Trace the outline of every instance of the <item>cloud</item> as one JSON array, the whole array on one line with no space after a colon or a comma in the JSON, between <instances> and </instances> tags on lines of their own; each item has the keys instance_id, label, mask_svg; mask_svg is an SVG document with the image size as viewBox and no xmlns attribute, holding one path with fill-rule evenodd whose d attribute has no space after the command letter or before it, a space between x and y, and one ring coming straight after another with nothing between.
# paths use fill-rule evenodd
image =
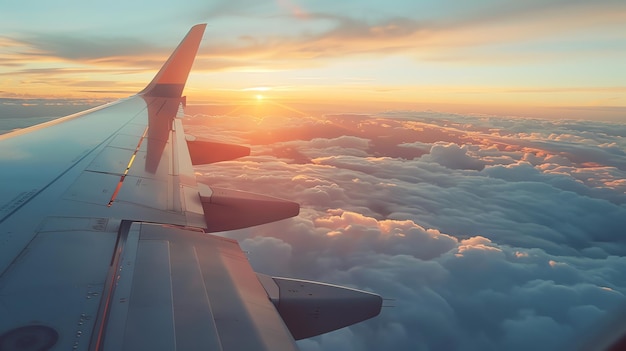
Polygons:
<instances>
[{"instance_id":1,"label":"cloud","mask_svg":"<svg viewBox=\"0 0 626 351\"><path fill-rule=\"evenodd\" d=\"M621 182L626 176L620 168L599 163L621 164L625 133L621 125L598 122L530 120L403 111L374 115L334 115L318 118L307 116L254 118L239 116L195 116L184 121L190 132L203 137L252 145L251 157L196 168L199 180L210 184L269 194L301 202L302 210L297 218L221 234L238 240L256 271L268 274L323 281L373 291L389 299L380 316L366 322L298 343L302 350L411 350L558 349L592 339L604 319L626 303L624 276L626 269L626 246L622 231L626 223L626 196ZM29 108L63 106L63 100L3 99L0 105L9 108L28 102ZM421 152L408 158L397 155L397 148ZM387 143L375 143L383 137Z\"/></svg>"},{"instance_id":2,"label":"cloud","mask_svg":"<svg viewBox=\"0 0 626 351\"><path fill-rule=\"evenodd\" d=\"M266 237L256 236L258 237L249 238L244 240L240 243L241 247L250 252L248 257L252 265L254 265L258 271L274 272L273 274L280 276L286 274L287 270L285 268L289 266L289 263L292 258L292 246L279 239L272 237ZM272 257L272 261L265 259L268 257Z\"/></svg>"},{"instance_id":3,"label":"cloud","mask_svg":"<svg viewBox=\"0 0 626 351\"><path fill-rule=\"evenodd\" d=\"M503 51L501 46L513 42L544 42L548 40L562 41L562 36L577 33L583 28L593 29L599 26L611 26L622 22L624 5L618 2L608 0L591 6L581 1L574 2L562 1L543 2L535 1L522 3L510 1L505 4L486 1L469 6L452 2L446 17L433 13L419 5L408 5L367 16L354 17L340 11L331 11L310 3L305 16L293 21L292 13L285 13L279 8L258 8L247 3L220 3L210 11L211 15L224 18L241 17L258 24L259 31L253 34L235 29L207 45L202 51L199 66L209 69L212 63L218 69L230 68L257 67L272 68L279 64L282 69L309 66L314 62L318 65L333 59L365 55L386 56L401 53L422 60L475 62L483 64L488 61L499 65L513 63L523 60L536 61L538 57L556 59L572 53L556 51L545 45L526 45L514 50L512 46ZM275 14L264 18L251 14L254 10L269 12ZM276 26L277 22L294 29L286 33L282 30L283 26Z\"/></svg>"},{"instance_id":4,"label":"cloud","mask_svg":"<svg viewBox=\"0 0 626 351\"><path fill-rule=\"evenodd\" d=\"M129 59L143 58L148 55L156 57L160 62L162 57L167 55L169 49L161 48L148 41L131 37L119 37L99 36L87 33L82 34L70 33L47 32L45 33L38 33L24 34L18 37L7 39L9 47L21 51L20 55L28 54L31 59L51 57L73 61L96 61L100 62L122 57Z\"/></svg>"},{"instance_id":5,"label":"cloud","mask_svg":"<svg viewBox=\"0 0 626 351\"><path fill-rule=\"evenodd\" d=\"M18 97L6 98L0 97L0 133L7 132L11 130L18 129L45 122L58 117L71 114L109 102L108 100L98 99L40 99L29 97Z\"/></svg>"},{"instance_id":6,"label":"cloud","mask_svg":"<svg viewBox=\"0 0 626 351\"><path fill-rule=\"evenodd\" d=\"M618 306L626 303L624 279L626 244L621 231L626 225L626 197L620 181L626 177L623 170L614 166L590 166L589 162L618 165L624 160L619 150L625 147L620 125L597 122L526 120L512 118L478 117L422 112L394 112L378 115L332 115L322 119L306 116L256 119L254 123L242 117L196 116L187 127L205 137L228 138L252 145L252 155L244 159L196 168L201 182L265 193L301 202L303 211L294 219L223 234L241 241L255 269L270 274L317 280L373 291L393 300L378 318L329 334L299 342L302 350L375 350L384 349L413 350L556 349L570 341L588 337L589 330ZM399 157L396 148L421 152L413 157ZM387 143L376 143L384 135Z\"/></svg>"},{"instance_id":7,"label":"cloud","mask_svg":"<svg viewBox=\"0 0 626 351\"><path fill-rule=\"evenodd\" d=\"M193 79L191 94L215 101L241 100L242 94L234 93L252 80L263 86L270 80L291 88L274 95L284 98L333 103L345 98L366 100L360 108L396 102L411 108L432 108L454 100L456 111L468 111L474 103L473 111L503 112L504 108L494 104L515 104L516 113L530 115L561 114L564 108L555 108L575 101L580 107L571 107L566 111L585 117L590 113L601 111L603 118L620 118L622 84L605 71L620 59L624 5L616 1L602 1L593 3L554 1L545 2L485 1L470 3L450 1L435 5L422 2L404 2L385 7L377 3L327 2L298 3L291 1L256 2L245 1L211 2L190 1L177 7L177 11L192 14L165 21L164 6L154 6L157 15L138 23L131 10L103 33L97 25L84 20L60 26L47 26L40 34L42 24L16 23L0 39L0 64L11 78L4 90L43 95L49 86L69 86L88 75L104 87L89 86L82 89L59 90L59 94L130 94L144 87L149 73L158 68L182 34L178 31L193 18L210 23L193 69L204 74ZM406 148L396 148L396 153L408 158L421 156ZM51 19L62 22L64 12L50 7ZM139 2L128 9L141 10L146 5ZM503 98L489 101L484 97L492 94ZM15 8L7 13L22 14L23 10ZM301 76L325 79L302 81ZM111 73L121 80L112 85ZM131 90L119 90L114 86L126 85ZM530 81L528 77L541 77L539 83ZM329 96L320 96L320 91L327 91ZM373 140L378 146L385 140ZM444 81L446 86L433 87ZM70 14L81 10L73 7Z\"/></svg>"},{"instance_id":8,"label":"cloud","mask_svg":"<svg viewBox=\"0 0 626 351\"><path fill-rule=\"evenodd\" d=\"M467 169L482 170L486 164L479 159L471 156L468 152L469 147L466 145L460 146L453 143L435 143L430 150L430 154L422 157L425 160L431 160L449 168L456 169Z\"/></svg>"},{"instance_id":9,"label":"cloud","mask_svg":"<svg viewBox=\"0 0 626 351\"><path fill-rule=\"evenodd\" d=\"M597 26L601 23L620 23L623 4L609 0L595 3L592 8L583 2L512 2L495 6L490 1L474 4L473 9L465 9L466 4L451 4L452 12L446 17L428 11L419 5L409 5L412 9L408 10L404 7L367 17L354 17L313 4L307 7L288 2L274 4L260 4L248 1L219 2L211 6L204 5L197 7L196 16L211 19L216 25L201 49L195 68L212 71L229 69L282 67L280 69L322 65L333 59L361 55L387 56L399 53L408 54L420 59L446 61L488 60L507 62L520 57L528 58L526 53L507 50L485 50L486 46L521 40L542 41L547 37L579 31L583 28ZM126 35L107 36L85 33L47 32L0 38L7 46L20 50L3 57L3 64L17 65L26 59L37 60L47 57L112 66L157 67L170 50L170 46ZM259 30L252 33L243 28L231 28L227 20L240 17L258 24ZM534 47L532 55L561 55L544 48L539 50ZM286 33L282 30L285 25L293 29ZM284 25L276 26L277 21Z\"/></svg>"}]
</instances>

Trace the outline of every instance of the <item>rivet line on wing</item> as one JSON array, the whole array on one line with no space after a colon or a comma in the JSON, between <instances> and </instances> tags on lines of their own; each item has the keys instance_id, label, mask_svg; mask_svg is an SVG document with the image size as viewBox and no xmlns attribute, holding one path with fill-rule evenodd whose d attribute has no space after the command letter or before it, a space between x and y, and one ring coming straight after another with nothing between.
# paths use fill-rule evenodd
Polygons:
<instances>
[{"instance_id":1,"label":"rivet line on wing","mask_svg":"<svg viewBox=\"0 0 626 351\"><path fill-rule=\"evenodd\" d=\"M147 134L148 126L147 126L139 140L137 145L130 159L124 172L120 177L120 181L118 183L114 192L111 197L109 203L108 201L107 207L111 207L117 196L125 179L125 178L129 171L136 157L136 155L139 150L144 139Z\"/></svg>"}]
</instances>

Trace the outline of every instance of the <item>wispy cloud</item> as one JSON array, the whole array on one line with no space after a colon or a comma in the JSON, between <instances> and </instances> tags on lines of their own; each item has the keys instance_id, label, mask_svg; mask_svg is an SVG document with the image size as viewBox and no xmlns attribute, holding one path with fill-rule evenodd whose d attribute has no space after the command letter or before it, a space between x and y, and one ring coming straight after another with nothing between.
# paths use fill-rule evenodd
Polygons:
<instances>
[{"instance_id":1,"label":"wispy cloud","mask_svg":"<svg viewBox=\"0 0 626 351\"><path fill-rule=\"evenodd\" d=\"M81 35L73 34L51 33L35 33L27 36L20 39L22 45L26 45L32 47L41 55L71 60L88 61L121 56L124 57L145 56L147 54L153 54L162 55L167 54L169 50L164 50L149 42L131 37L120 37L100 36L87 34Z\"/></svg>"},{"instance_id":2,"label":"wispy cloud","mask_svg":"<svg viewBox=\"0 0 626 351\"><path fill-rule=\"evenodd\" d=\"M190 13L199 21L209 21L209 26L194 67L194 73L200 78L193 80L190 92L236 91L251 86L294 86L293 94L283 94L285 99L305 99L318 103L322 96L344 100L374 102L430 103L430 107L443 103L522 106L620 106L625 106L622 83L624 52L620 49L626 40L623 36L626 13L626 5L619 1L603 0L591 4L585 1L477 1L470 4L455 0L442 3L402 2L387 7L375 2L305 2L284 0L263 2L245 0L206 2L186 0L183 11ZM134 28L122 20L119 29L113 22L106 31L86 29L85 24L75 23L70 27L54 26L45 31L29 29L7 31L1 39L0 74L11 78L1 90L32 94L42 94L37 78L48 79L52 84L76 86L78 80L109 82L117 80L133 89L144 85L163 62L178 40L171 30L173 24L154 23ZM78 94L82 91L113 91L119 88L112 86L107 89L101 84L82 90L67 90L66 94ZM305 84L295 77L319 78ZM242 97L219 95L215 99L233 99Z\"/></svg>"},{"instance_id":3,"label":"wispy cloud","mask_svg":"<svg viewBox=\"0 0 626 351\"><path fill-rule=\"evenodd\" d=\"M417 58L428 59L465 61L477 55L471 48L483 48L497 44L536 41L541 42L564 35L579 33L599 27L609 27L619 25L626 15L625 5L612 1L606 1L592 6L581 2L531 2L522 4L515 2L490 7L481 12L469 10L468 15L447 19L421 19L418 12L414 17L396 16L371 20L324 12L310 12L305 22L320 22L320 28L328 28L315 33L298 31L299 22L292 23L294 30L288 32L278 31L272 34L247 34L239 36L237 41L224 42L220 40L214 48L210 46L203 53L214 52L226 56L258 58L281 62L299 60L324 59L366 54L387 55L399 53L410 54ZM546 55L554 57L565 57L571 52L560 52L559 47L534 48L532 53L516 52L528 58L532 55ZM489 51L492 60L501 59L514 60L515 53L504 51L500 53ZM481 60L489 59L485 54ZM530 49L522 46L522 50ZM268 23L273 19L267 18Z\"/></svg>"}]
</instances>

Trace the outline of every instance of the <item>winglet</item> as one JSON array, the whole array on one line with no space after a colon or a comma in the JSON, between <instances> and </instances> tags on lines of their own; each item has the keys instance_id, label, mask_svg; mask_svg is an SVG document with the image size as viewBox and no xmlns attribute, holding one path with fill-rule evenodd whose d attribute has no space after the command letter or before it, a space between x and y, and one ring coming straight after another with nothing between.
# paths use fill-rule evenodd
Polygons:
<instances>
[{"instance_id":1,"label":"winglet","mask_svg":"<svg viewBox=\"0 0 626 351\"><path fill-rule=\"evenodd\" d=\"M142 90L139 94L149 96L179 98L181 97L188 75L194 60L204 32L207 24L199 24L192 27L191 29L154 78L146 88Z\"/></svg>"}]
</instances>

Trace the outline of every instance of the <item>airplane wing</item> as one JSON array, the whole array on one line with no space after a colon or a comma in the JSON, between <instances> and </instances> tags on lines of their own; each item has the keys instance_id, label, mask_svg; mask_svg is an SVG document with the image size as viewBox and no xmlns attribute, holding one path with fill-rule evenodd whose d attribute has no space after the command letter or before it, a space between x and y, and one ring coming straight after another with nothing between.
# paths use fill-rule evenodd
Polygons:
<instances>
[{"instance_id":1,"label":"airplane wing","mask_svg":"<svg viewBox=\"0 0 626 351\"><path fill-rule=\"evenodd\" d=\"M256 274L236 241L207 233L247 227L294 216L299 212L299 204L266 196L204 186L196 182L192 166L248 155L248 148L186 137L179 116L186 100L182 93L206 25L193 27L148 86L136 95L86 111L0 136L0 350L296 350L295 340L316 335L373 317L379 313L382 301L379 295L320 283Z\"/></svg>"}]
</instances>

